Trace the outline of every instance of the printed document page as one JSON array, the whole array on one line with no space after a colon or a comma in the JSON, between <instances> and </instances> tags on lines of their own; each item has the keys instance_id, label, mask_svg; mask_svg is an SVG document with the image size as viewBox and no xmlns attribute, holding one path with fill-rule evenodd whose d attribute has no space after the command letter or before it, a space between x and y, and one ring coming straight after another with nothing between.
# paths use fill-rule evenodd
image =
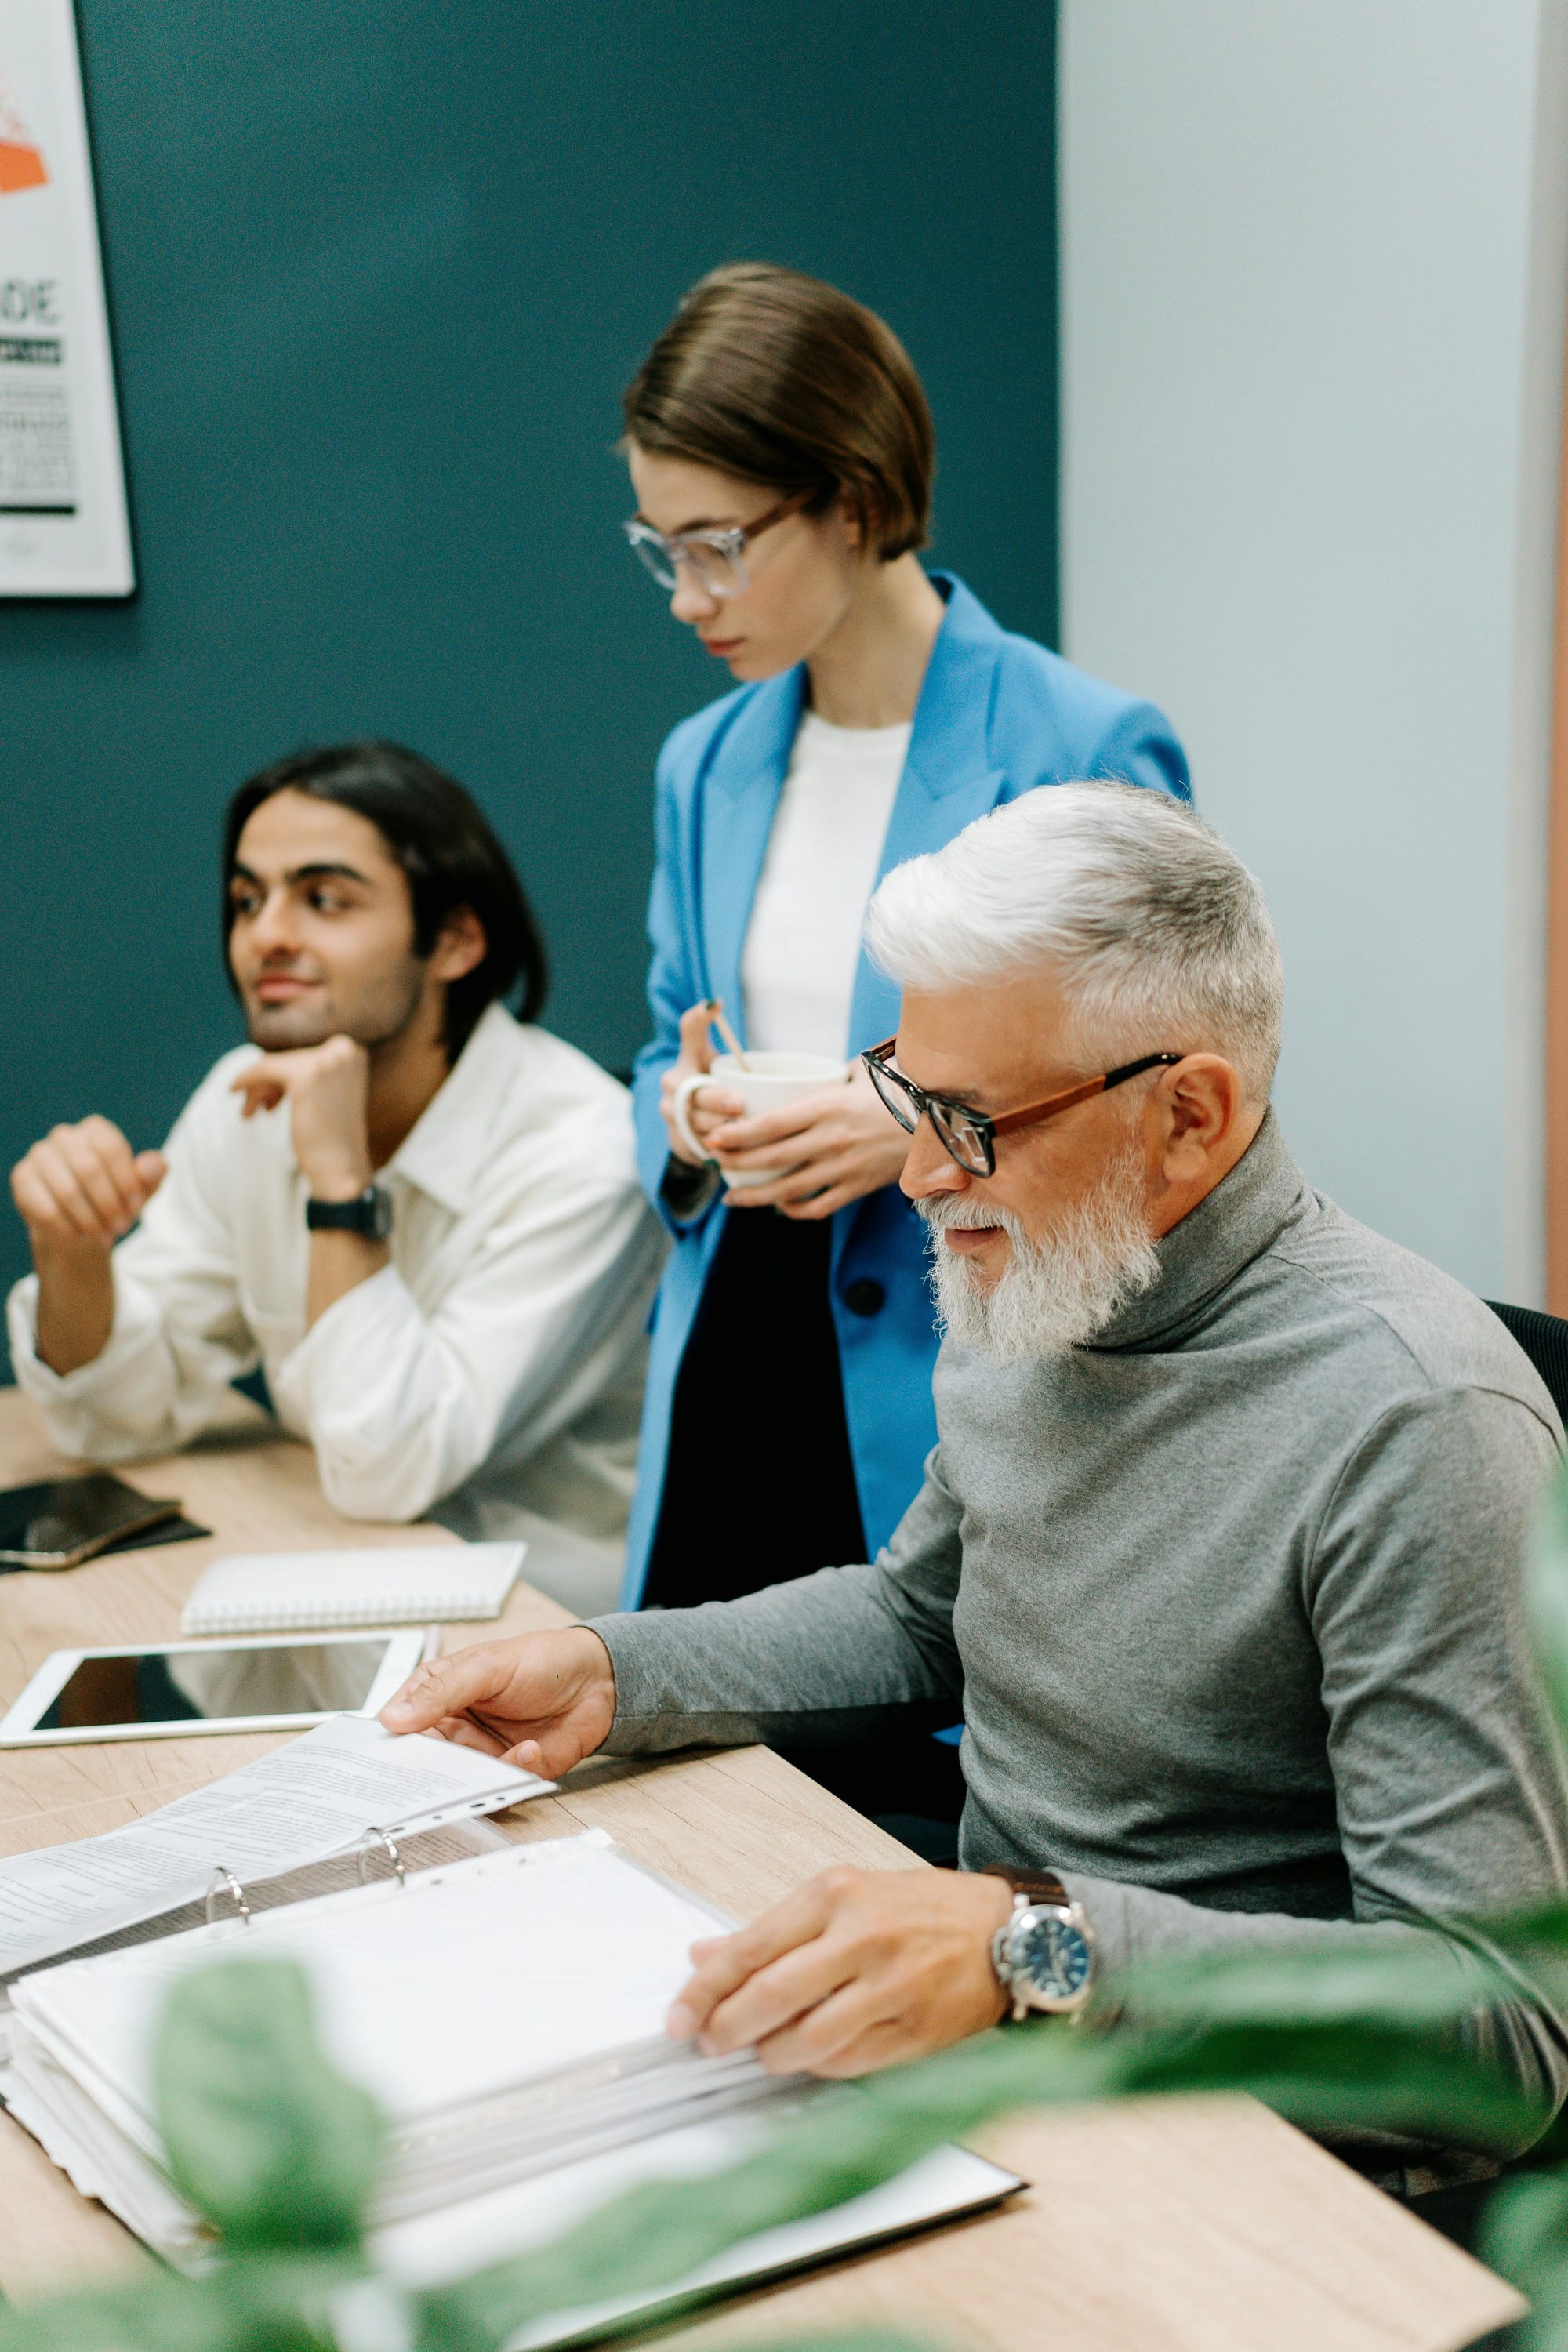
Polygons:
<instances>
[{"instance_id":1,"label":"printed document page","mask_svg":"<svg viewBox=\"0 0 1568 2352\"><path fill-rule=\"evenodd\" d=\"M465 1747L416 1736L395 1737L372 1719L348 1715L331 1719L276 1750L122 1828L91 1839L0 1859L0 1977L203 1896L216 1869L226 1868L243 1884L353 1849L368 1827L413 1829L495 1810L548 1791L554 1785Z\"/></svg>"}]
</instances>

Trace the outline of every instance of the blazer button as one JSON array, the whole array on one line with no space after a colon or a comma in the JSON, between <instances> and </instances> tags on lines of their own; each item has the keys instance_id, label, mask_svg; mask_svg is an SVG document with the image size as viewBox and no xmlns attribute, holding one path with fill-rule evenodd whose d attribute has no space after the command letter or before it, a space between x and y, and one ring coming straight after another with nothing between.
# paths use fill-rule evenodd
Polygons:
<instances>
[{"instance_id":1,"label":"blazer button","mask_svg":"<svg viewBox=\"0 0 1568 2352\"><path fill-rule=\"evenodd\" d=\"M872 1318L880 1311L885 1303L886 1292L883 1285L872 1278L859 1278L848 1285L844 1293L844 1302L850 1311L862 1318Z\"/></svg>"}]
</instances>

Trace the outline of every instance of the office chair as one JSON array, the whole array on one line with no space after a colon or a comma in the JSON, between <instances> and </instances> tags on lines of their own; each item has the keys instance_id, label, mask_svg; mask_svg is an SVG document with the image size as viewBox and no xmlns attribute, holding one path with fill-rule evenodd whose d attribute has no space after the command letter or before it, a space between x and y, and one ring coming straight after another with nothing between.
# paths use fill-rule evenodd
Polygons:
<instances>
[{"instance_id":1,"label":"office chair","mask_svg":"<svg viewBox=\"0 0 1568 2352\"><path fill-rule=\"evenodd\" d=\"M1552 1398L1561 1417L1568 1424L1568 1320L1541 1311L1488 1300L1489 1305L1529 1358Z\"/></svg>"}]
</instances>

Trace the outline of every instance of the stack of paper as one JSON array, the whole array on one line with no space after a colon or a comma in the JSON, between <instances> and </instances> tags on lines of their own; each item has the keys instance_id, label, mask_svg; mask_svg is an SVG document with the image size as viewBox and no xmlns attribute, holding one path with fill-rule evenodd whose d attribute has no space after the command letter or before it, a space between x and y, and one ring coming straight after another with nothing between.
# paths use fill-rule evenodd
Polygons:
<instances>
[{"instance_id":1,"label":"stack of paper","mask_svg":"<svg viewBox=\"0 0 1568 2352\"><path fill-rule=\"evenodd\" d=\"M710 2059L664 2036L663 2015L689 1970L689 1944L724 1924L705 1905L638 1865L599 1832L493 1853L408 1878L352 1889L258 1916L32 1973L15 1984L14 2063L0 2083L9 2107L86 2193L100 2198L162 2253L186 2263L202 2254L204 2230L166 2174L149 2084L155 2022L178 1975L216 1957L247 1952L299 1958L311 1978L319 2033L333 2063L371 2088L392 2124L391 2159L372 2209L383 2259L409 2277L438 2275L460 2248L474 2262L551 2231L557 2219L648 2170L697 2168L744 2149L758 2114L782 2089L751 2054ZM820 2220L771 2267L997 2200L1016 2183L981 2160L952 2151L914 2169L903 2192ZM734 2263L718 2267L712 2284L736 2276Z\"/></svg>"},{"instance_id":2,"label":"stack of paper","mask_svg":"<svg viewBox=\"0 0 1568 2352\"><path fill-rule=\"evenodd\" d=\"M394 2126L396 2158L379 2197L383 2221L457 2201L535 2170L773 2087L754 2058L708 2060L663 2035L663 2013L689 1969L689 1946L721 1925L710 1911L629 1861L601 1832L482 1856L398 1883L385 1881L256 1916L247 1927L225 1922L146 1946L25 1976L14 1985L13 2075L6 2100L79 2181L84 2157L97 2193L170 2256L191 2252L201 2238L195 2216L172 2209L151 2102L149 2060L156 2021L177 1975L220 1952L296 1957L310 1970L321 2037L336 2065L371 2088Z\"/></svg>"}]
</instances>

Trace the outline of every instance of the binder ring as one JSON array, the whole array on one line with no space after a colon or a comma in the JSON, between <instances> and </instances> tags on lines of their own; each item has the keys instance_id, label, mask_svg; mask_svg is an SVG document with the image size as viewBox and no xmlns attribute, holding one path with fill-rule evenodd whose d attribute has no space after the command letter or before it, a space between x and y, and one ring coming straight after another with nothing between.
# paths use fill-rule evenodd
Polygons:
<instances>
[{"instance_id":1,"label":"binder ring","mask_svg":"<svg viewBox=\"0 0 1568 2352\"><path fill-rule=\"evenodd\" d=\"M234 1903L237 1915L243 1925L249 1926L251 1912L244 1886L232 1871L221 1865L215 1870L209 1882L205 1899L205 1921L208 1926L215 1924L216 1906L226 1892Z\"/></svg>"},{"instance_id":2,"label":"binder ring","mask_svg":"<svg viewBox=\"0 0 1568 2352\"><path fill-rule=\"evenodd\" d=\"M393 1837L385 1831L373 1825L364 1832L357 1850L356 1864L359 1885L363 1885L370 1883L369 1864L378 1849L384 1851L389 1859L399 1887L406 1886L406 1865Z\"/></svg>"}]
</instances>

